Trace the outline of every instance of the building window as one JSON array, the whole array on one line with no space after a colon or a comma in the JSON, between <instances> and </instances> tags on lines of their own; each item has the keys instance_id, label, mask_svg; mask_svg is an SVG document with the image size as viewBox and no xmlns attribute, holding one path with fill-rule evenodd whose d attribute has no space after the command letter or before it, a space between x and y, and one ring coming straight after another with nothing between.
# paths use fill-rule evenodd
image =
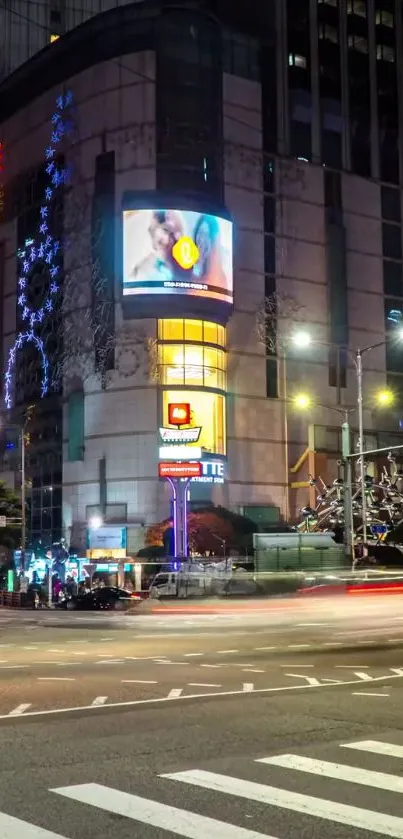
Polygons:
<instances>
[{"instance_id":1,"label":"building window","mask_svg":"<svg viewBox=\"0 0 403 839\"><path fill-rule=\"evenodd\" d=\"M258 40L238 33L227 31L224 32L223 55L223 68L225 73L255 81L259 81L261 76L260 67L260 49Z\"/></svg>"},{"instance_id":2,"label":"building window","mask_svg":"<svg viewBox=\"0 0 403 839\"><path fill-rule=\"evenodd\" d=\"M301 54L289 53L288 60L289 66L294 66L303 69L307 68L307 58Z\"/></svg>"},{"instance_id":3,"label":"building window","mask_svg":"<svg viewBox=\"0 0 403 839\"><path fill-rule=\"evenodd\" d=\"M384 223L382 225L382 240L383 256L397 260L402 260L402 235L400 226Z\"/></svg>"},{"instance_id":4,"label":"building window","mask_svg":"<svg viewBox=\"0 0 403 839\"><path fill-rule=\"evenodd\" d=\"M366 4L365 0L348 0L347 5L347 15L355 15L359 17L366 18L367 14L366 13Z\"/></svg>"},{"instance_id":5,"label":"building window","mask_svg":"<svg viewBox=\"0 0 403 839\"><path fill-rule=\"evenodd\" d=\"M207 387L222 390L226 390L226 354L223 350L203 345L191 344L170 344L160 344L158 353L159 359L160 381L162 385Z\"/></svg>"},{"instance_id":6,"label":"building window","mask_svg":"<svg viewBox=\"0 0 403 839\"><path fill-rule=\"evenodd\" d=\"M318 36L320 40L324 40L335 44L339 44L339 35L338 30L334 27L327 24L320 24Z\"/></svg>"},{"instance_id":7,"label":"building window","mask_svg":"<svg viewBox=\"0 0 403 839\"><path fill-rule=\"evenodd\" d=\"M180 342L187 341L213 344L225 348L226 344L226 331L224 327L213 322L195 320L173 319L160 319L158 322L158 339L161 341L173 341Z\"/></svg>"},{"instance_id":8,"label":"building window","mask_svg":"<svg viewBox=\"0 0 403 839\"><path fill-rule=\"evenodd\" d=\"M348 34L348 47L354 49L358 52L364 54L368 54L368 43L367 39L363 37L356 34Z\"/></svg>"},{"instance_id":9,"label":"building window","mask_svg":"<svg viewBox=\"0 0 403 839\"><path fill-rule=\"evenodd\" d=\"M389 11L383 9L377 11L376 14L375 21L376 25L384 26L390 28L394 28L394 15Z\"/></svg>"},{"instance_id":10,"label":"building window","mask_svg":"<svg viewBox=\"0 0 403 839\"><path fill-rule=\"evenodd\" d=\"M162 423L164 427L169 427L168 416L168 405L172 403L181 403L185 401L189 403L191 408L191 427L201 427L200 436L197 445L201 446L205 451L213 454L226 455L226 437L225 396L212 392L200 390L187 390L164 390L162 396Z\"/></svg>"},{"instance_id":11,"label":"building window","mask_svg":"<svg viewBox=\"0 0 403 839\"><path fill-rule=\"evenodd\" d=\"M80 461L84 460L84 391L78 391L70 394L68 401L68 461Z\"/></svg>"},{"instance_id":12,"label":"building window","mask_svg":"<svg viewBox=\"0 0 403 839\"><path fill-rule=\"evenodd\" d=\"M401 219L401 200L400 191L391 187L381 186L381 211L383 219L393 221L400 223Z\"/></svg>"},{"instance_id":13,"label":"building window","mask_svg":"<svg viewBox=\"0 0 403 839\"><path fill-rule=\"evenodd\" d=\"M383 61L391 63L395 62L395 51L393 47L382 44L377 44L376 57L378 61Z\"/></svg>"},{"instance_id":14,"label":"building window","mask_svg":"<svg viewBox=\"0 0 403 839\"><path fill-rule=\"evenodd\" d=\"M389 295L403 297L402 269L402 264L398 262L394 262L389 260L383 260L383 270L384 292L385 295Z\"/></svg>"}]
</instances>

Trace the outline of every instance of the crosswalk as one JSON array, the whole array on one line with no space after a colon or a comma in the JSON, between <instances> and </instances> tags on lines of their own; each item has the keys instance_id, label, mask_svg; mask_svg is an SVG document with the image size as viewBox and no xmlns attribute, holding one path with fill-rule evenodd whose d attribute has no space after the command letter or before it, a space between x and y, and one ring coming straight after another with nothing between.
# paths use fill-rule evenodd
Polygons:
<instances>
[{"instance_id":1,"label":"crosswalk","mask_svg":"<svg viewBox=\"0 0 403 839\"><path fill-rule=\"evenodd\" d=\"M373 835L403 839L403 816L391 814L390 810L402 812L403 775L402 771L403 745L377 740L361 740L330 747L341 758L334 761L306 755L288 753L256 758L250 762L251 772L258 780L199 769L193 769L160 775L155 781L154 789L158 792L158 783L165 783L163 798L167 799L167 783L170 804L96 783L85 783L49 789L50 795L69 802L76 808L86 807L133 822L147 830L155 828L159 833L192 839L289 839L283 816L277 819L279 827L276 831L276 811L293 813L301 817L301 835L318 835L339 836L339 825L350 829L346 836L354 835L351 830L361 830ZM266 815L260 824L274 829L274 835L211 817L211 795L223 803L222 812L243 813L242 809L227 807L227 801L246 801L264 805ZM81 839L77 835L50 831L4 813L0 813L0 838L5 839ZM315 792L326 784L325 797L295 791L296 781L304 778L303 789L315 775ZM360 807L360 796L369 790L378 790L377 795L370 793L376 809ZM192 802L197 801L197 808L206 815L175 805L184 801L184 788ZM352 784L353 797L346 792L345 784ZM281 786L276 786L276 771L281 773ZM90 809L78 817L92 819ZM392 806L390 793L397 795L396 804ZM111 834L111 826L105 825L105 837ZM382 791L389 806L382 808ZM284 778L293 777L289 787L284 782ZM199 791L196 799L190 793L195 789ZM329 822L334 825L334 834L330 832ZM115 824L113 832L118 839L118 831ZM143 832L134 832L133 836L143 836ZM356 804L346 803L350 797ZM147 839L154 833L146 832ZM242 761L243 775L246 763ZM365 761L370 767L361 765ZM214 811L220 813L220 806Z\"/></svg>"}]
</instances>

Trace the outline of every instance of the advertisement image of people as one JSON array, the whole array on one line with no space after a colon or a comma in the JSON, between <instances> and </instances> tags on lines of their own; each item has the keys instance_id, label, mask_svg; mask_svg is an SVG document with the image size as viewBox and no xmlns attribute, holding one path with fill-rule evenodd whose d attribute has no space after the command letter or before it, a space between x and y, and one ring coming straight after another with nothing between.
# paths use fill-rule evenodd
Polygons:
<instances>
[{"instance_id":1,"label":"advertisement image of people","mask_svg":"<svg viewBox=\"0 0 403 839\"><path fill-rule=\"evenodd\" d=\"M220 217L187 210L168 209L164 210L123 210L123 295L176 294L209 297L232 304L233 294L232 255L232 221Z\"/></svg>"}]
</instances>

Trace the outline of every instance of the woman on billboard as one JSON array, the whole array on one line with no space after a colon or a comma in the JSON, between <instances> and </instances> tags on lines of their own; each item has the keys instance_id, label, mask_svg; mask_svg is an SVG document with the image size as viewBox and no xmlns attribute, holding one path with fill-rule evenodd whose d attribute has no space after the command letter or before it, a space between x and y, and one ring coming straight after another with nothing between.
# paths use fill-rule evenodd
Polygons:
<instances>
[{"instance_id":1,"label":"woman on billboard","mask_svg":"<svg viewBox=\"0 0 403 839\"><path fill-rule=\"evenodd\" d=\"M154 282L159 278L166 280L173 278L175 268L172 255L172 249L174 245L184 234L184 225L180 212L172 210L153 211L148 230L152 249L148 256L134 267L131 275L133 279L143 282Z\"/></svg>"},{"instance_id":2,"label":"woman on billboard","mask_svg":"<svg viewBox=\"0 0 403 839\"><path fill-rule=\"evenodd\" d=\"M225 255L223 246L221 241L219 221L215 216L209 215L201 215L196 224L194 232L194 241L199 251L200 255L199 259L194 268L194 279L199 280L211 287L223 288L227 289L228 285L228 279L223 267L223 263Z\"/></svg>"}]
</instances>

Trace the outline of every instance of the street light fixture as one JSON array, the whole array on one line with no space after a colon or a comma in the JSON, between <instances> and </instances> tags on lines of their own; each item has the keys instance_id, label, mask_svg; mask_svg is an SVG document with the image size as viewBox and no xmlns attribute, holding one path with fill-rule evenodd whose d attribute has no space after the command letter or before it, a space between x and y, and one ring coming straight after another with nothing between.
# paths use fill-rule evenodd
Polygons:
<instances>
[{"instance_id":1,"label":"street light fixture","mask_svg":"<svg viewBox=\"0 0 403 839\"><path fill-rule=\"evenodd\" d=\"M308 394L304 393L300 393L295 395L292 401L296 408L303 410L308 409L312 404L312 399Z\"/></svg>"}]
</instances>

